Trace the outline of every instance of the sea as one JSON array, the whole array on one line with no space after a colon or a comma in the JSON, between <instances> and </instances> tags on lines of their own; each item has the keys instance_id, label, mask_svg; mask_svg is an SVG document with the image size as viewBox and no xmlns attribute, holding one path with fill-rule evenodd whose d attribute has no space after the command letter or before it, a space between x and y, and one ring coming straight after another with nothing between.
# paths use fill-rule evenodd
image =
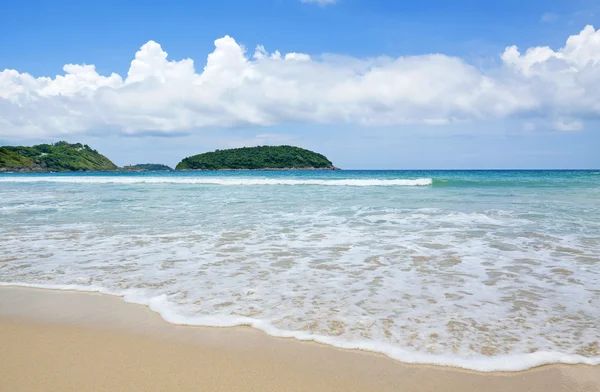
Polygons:
<instances>
[{"instance_id":1,"label":"sea","mask_svg":"<svg viewBox=\"0 0 600 392\"><path fill-rule=\"evenodd\" d=\"M444 365L480 371L517 371L552 363L600 365L600 171L276 171L0 174L0 285L98 292L122 297L125 301L147 305L169 323L213 327L251 326L273 336L315 341L336 347L377 352L406 363Z\"/></svg>"}]
</instances>

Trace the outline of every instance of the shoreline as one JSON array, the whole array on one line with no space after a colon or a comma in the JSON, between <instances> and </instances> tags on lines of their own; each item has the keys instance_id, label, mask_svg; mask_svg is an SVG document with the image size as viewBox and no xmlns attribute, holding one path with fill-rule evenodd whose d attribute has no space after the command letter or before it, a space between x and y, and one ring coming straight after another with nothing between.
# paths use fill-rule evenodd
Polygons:
<instances>
[{"instance_id":1,"label":"shoreline","mask_svg":"<svg viewBox=\"0 0 600 392\"><path fill-rule=\"evenodd\" d=\"M48 379L50 369L31 369L22 362L32 358L20 356L20 349L34 354L43 362L45 358L60 358L53 366L60 366L63 360L73 368L74 373L86 374L86 366L96 367L97 363L69 363L74 352L94 357L107 346L112 350L101 364L118 385L126 385L128 380L149 367L156 367L152 374L153 383L159 385L170 373L159 368L169 369L174 367L165 362L167 357L176 363L180 380L196 381L209 386L206 390L349 390L396 390L400 387L415 391L478 391L535 390L558 391L591 391L600 389L600 367L584 365L548 365L516 373L501 372L481 373L456 368L405 364L375 353L340 349L316 343L273 337L249 327L218 328L185 326L169 324L145 306L126 303L119 298L103 294L2 286L0 290L0 338L8 353L0 362L0 378L11 380L4 390L78 390L52 384L40 389L24 388L24 379L12 375L16 372L27 373L30 380ZM141 363L119 371L117 357ZM208 374L191 370L204 368L207 363L219 363L221 367ZM57 354L57 347L38 347L33 337L39 337L47 345L57 345L61 348ZM147 353L142 358L128 358L141 350ZM150 390L129 386L126 390ZM64 350L66 357L60 357Z\"/></svg>"},{"instance_id":2,"label":"shoreline","mask_svg":"<svg viewBox=\"0 0 600 392\"><path fill-rule=\"evenodd\" d=\"M213 171L217 172L228 171L340 171L343 169L335 167L328 168L306 167L302 168L262 168L254 169L246 168L234 169L230 168L220 169L175 169L172 171L181 172L208 172Z\"/></svg>"},{"instance_id":3,"label":"shoreline","mask_svg":"<svg viewBox=\"0 0 600 392\"><path fill-rule=\"evenodd\" d=\"M41 285L22 283L12 283L0 282L0 295L3 288L53 292L60 292L86 295L90 294L115 299L126 305L140 306L158 317L162 323L178 327L221 329L230 329L247 328L273 339L290 340L351 352L360 352L380 356L392 361L411 366L427 366L468 371L482 374L499 373L520 373L552 365L569 366L577 365L597 367L600 371L600 361L596 358L590 358L576 355L553 352L541 352L493 357L485 356L470 358L450 357L418 352L410 352L397 347L375 342L348 342L333 336L317 335L302 331L291 331L281 330L262 320L243 317L235 317L223 320L208 316L188 317L173 313L169 308L165 308L160 300L143 298L128 292L113 292L100 287L91 287L72 285Z\"/></svg>"}]
</instances>

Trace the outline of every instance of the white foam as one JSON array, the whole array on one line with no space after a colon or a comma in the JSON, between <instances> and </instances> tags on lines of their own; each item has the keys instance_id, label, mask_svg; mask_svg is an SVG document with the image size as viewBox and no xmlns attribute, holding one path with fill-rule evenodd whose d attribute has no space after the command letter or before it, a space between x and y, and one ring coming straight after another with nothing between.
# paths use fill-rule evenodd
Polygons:
<instances>
[{"instance_id":1,"label":"white foam","mask_svg":"<svg viewBox=\"0 0 600 392\"><path fill-rule=\"evenodd\" d=\"M582 364L595 366L600 365L600 357L587 358L580 355L566 354L555 352L539 352L524 354L493 356L474 356L470 358L466 358L453 355L438 355L411 351L389 344L367 340L348 341L338 337L326 336L315 334L305 331L290 331L277 328L268 321L246 317L202 316L193 317L180 315L172 309L166 295L151 297L140 296L135 290L127 290L118 292L95 286L12 283L0 282L0 286L34 288L67 291L95 292L107 295L122 297L125 302L147 306L151 310L157 313L167 322L175 325L215 327L229 327L248 326L262 331L271 336L296 339L302 341L311 341L343 349L360 350L382 354L404 363L413 364L424 364L460 368L482 372L511 372L522 371L549 364Z\"/></svg>"},{"instance_id":2,"label":"white foam","mask_svg":"<svg viewBox=\"0 0 600 392\"><path fill-rule=\"evenodd\" d=\"M331 186L359 186L363 187L378 186L427 186L432 184L432 178L408 179L310 179L306 180L277 178L255 178L197 177L174 177L169 176L159 177L131 176L126 177L108 176L67 176L63 177L55 176L39 176L34 177L0 177L0 182L7 183L37 183L41 182L60 183L105 184L196 184L233 186L256 185L308 185Z\"/></svg>"},{"instance_id":3,"label":"white foam","mask_svg":"<svg viewBox=\"0 0 600 392\"><path fill-rule=\"evenodd\" d=\"M26 283L33 287L77 289L121 296L127 301L147 305L171 323L216 326L249 325L275 335L379 352L406 362L458 366L476 370L518 370L544 363L597 363L596 341L600 339L596 326L600 312L600 265L600 205L588 188L551 189L500 188L490 192L475 189L415 188L402 192L399 188L267 187L130 186L126 183L119 185L69 186L33 183L22 186L1 186L0 211L0 281L10 284ZM173 176L177 179L263 181L264 177L194 176ZM339 181L320 173L310 176L282 177L287 180ZM120 176L87 176L96 181ZM158 176L126 176L143 180ZM51 175L63 179L86 177Z\"/></svg>"}]
</instances>

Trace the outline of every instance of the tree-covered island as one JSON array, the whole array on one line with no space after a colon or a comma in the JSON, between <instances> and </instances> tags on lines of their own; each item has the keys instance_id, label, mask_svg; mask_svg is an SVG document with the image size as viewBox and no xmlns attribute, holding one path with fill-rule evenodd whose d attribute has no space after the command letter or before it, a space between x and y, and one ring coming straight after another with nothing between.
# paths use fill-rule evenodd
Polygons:
<instances>
[{"instance_id":1,"label":"tree-covered island","mask_svg":"<svg viewBox=\"0 0 600 392\"><path fill-rule=\"evenodd\" d=\"M121 169L106 157L87 145L79 143L72 144L63 141L52 144L43 144L32 146L8 146L0 147L0 172L70 172L143 171L174 170L167 166L160 164L142 164L126 166ZM221 150L200 154L183 159L177 166L175 170L339 170L323 155L302 148L290 146L258 146Z\"/></svg>"},{"instance_id":2,"label":"tree-covered island","mask_svg":"<svg viewBox=\"0 0 600 392\"><path fill-rule=\"evenodd\" d=\"M176 166L176 170L339 170L323 155L302 148L284 145L285 146L269 146L247 147L222 150L218 150L189 157L184 159Z\"/></svg>"},{"instance_id":3,"label":"tree-covered island","mask_svg":"<svg viewBox=\"0 0 600 392\"><path fill-rule=\"evenodd\" d=\"M80 143L72 144L62 141L52 144L41 144L30 147L22 146L6 146L0 147L0 172L8 172L12 171L25 172L58 172L81 171L111 171L118 170L117 166L102 154L86 145Z\"/></svg>"},{"instance_id":4,"label":"tree-covered island","mask_svg":"<svg viewBox=\"0 0 600 392\"><path fill-rule=\"evenodd\" d=\"M170 171L174 170L170 167L166 165L162 164L137 164L135 165L131 165L125 166L120 170L125 171L133 171L137 172L150 171Z\"/></svg>"}]
</instances>

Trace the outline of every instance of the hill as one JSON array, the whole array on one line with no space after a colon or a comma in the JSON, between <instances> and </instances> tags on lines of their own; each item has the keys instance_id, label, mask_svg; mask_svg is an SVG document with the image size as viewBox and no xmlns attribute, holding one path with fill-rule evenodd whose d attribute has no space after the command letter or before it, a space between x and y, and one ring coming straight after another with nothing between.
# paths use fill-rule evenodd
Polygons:
<instances>
[{"instance_id":1,"label":"hill","mask_svg":"<svg viewBox=\"0 0 600 392\"><path fill-rule=\"evenodd\" d=\"M132 165L123 167L122 170L129 171L170 171L174 170L170 167L166 165L160 164L135 164L137 165Z\"/></svg>"},{"instance_id":2,"label":"hill","mask_svg":"<svg viewBox=\"0 0 600 392\"><path fill-rule=\"evenodd\" d=\"M248 147L222 150L218 150L189 157L184 159L176 166L176 170L245 170L274 169L283 170L287 169L306 170L338 170L333 165L325 156L302 148L290 146L260 146L256 147Z\"/></svg>"},{"instance_id":3,"label":"hill","mask_svg":"<svg viewBox=\"0 0 600 392\"><path fill-rule=\"evenodd\" d=\"M62 141L54 144L41 144L30 147L20 146L8 146L0 147L0 171L31 171L40 172L55 171L59 172L72 171L111 171L119 169L116 165L103 155L92 149L87 145L83 145L79 143L72 144Z\"/></svg>"}]
</instances>

